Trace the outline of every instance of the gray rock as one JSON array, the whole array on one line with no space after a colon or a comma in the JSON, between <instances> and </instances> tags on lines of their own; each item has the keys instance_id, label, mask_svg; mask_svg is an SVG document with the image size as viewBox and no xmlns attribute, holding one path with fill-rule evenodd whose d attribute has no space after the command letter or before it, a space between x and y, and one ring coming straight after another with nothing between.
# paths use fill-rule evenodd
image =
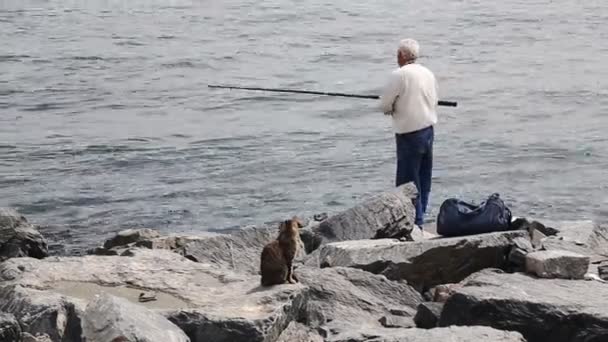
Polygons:
<instances>
[{"instance_id":1,"label":"gray rock","mask_svg":"<svg viewBox=\"0 0 608 342\"><path fill-rule=\"evenodd\" d=\"M426 302L419 304L417 313L414 318L414 322L418 328L429 329L437 327L438 322L442 312L444 304L439 302Z\"/></svg>"},{"instance_id":2,"label":"gray rock","mask_svg":"<svg viewBox=\"0 0 608 342\"><path fill-rule=\"evenodd\" d=\"M415 230L422 233L421 229L418 228L413 225L405 224L401 222L408 219L407 215L403 217L396 221L387 223L384 227L378 229L372 239L386 239L384 238L398 239L406 241L413 241L412 232Z\"/></svg>"},{"instance_id":3,"label":"gray rock","mask_svg":"<svg viewBox=\"0 0 608 342\"><path fill-rule=\"evenodd\" d=\"M46 240L35 227L27 222L26 218L12 209L0 208L0 261L10 258L23 257L43 258L48 256L48 246Z\"/></svg>"},{"instance_id":4,"label":"gray rock","mask_svg":"<svg viewBox=\"0 0 608 342\"><path fill-rule=\"evenodd\" d=\"M526 256L526 271L531 274L534 274L540 277L545 278L579 279L583 279L589 267L589 257L578 254L573 252L553 250L554 251L540 251L531 253Z\"/></svg>"},{"instance_id":5,"label":"gray rock","mask_svg":"<svg viewBox=\"0 0 608 342\"><path fill-rule=\"evenodd\" d=\"M365 335L360 334L338 339L327 339L324 341L337 342L433 342L438 341L461 342L478 342L482 341L503 342L526 342L522 335L516 332L497 330L489 327L476 326L472 327L455 327L428 329L419 329L415 328L405 329L392 329L376 330L368 331Z\"/></svg>"},{"instance_id":6,"label":"gray rock","mask_svg":"<svg viewBox=\"0 0 608 342\"><path fill-rule=\"evenodd\" d=\"M115 236L107 240L104 244L104 248L109 249L116 247L128 245L139 241L148 240L159 237L160 235L158 231L152 229L146 228L142 228L140 229L129 229L118 232Z\"/></svg>"},{"instance_id":7,"label":"gray rock","mask_svg":"<svg viewBox=\"0 0 608 342\"><path fill-rule=\"evenodd\" d=\"M390 315L388 316L383 316L379 321L380 324L386 328L412 328L416 326L413 319L410 317L406 317Z\"/></svg>"},{"instance_id":8,"label":"gray rock","mask_svg":"<svg viewBox=\"0 0 608 342\"><path fill-rule=\"evenodd\" d=\"M104 256L102 255L110 256L114 256L119 255L122 250L116 249L107 249L103 247L97 247L91 249L87 251L87 254L93 255L97 255Z\"/></svg>"},{"instance_id":9,"label":"gray rock","mask_svg":"<svg viewBox=\"0 0 608 342\"><path fill-rule=\"evenodd\" d=\"M277 342L324 342L323 338L314 330L300 323L295 322L291 322L285 330L281 334Z\"/></svg>"},{"instance_id":10,"label":"gray rock","mask_svg":"<svg viewBox=\"0 0 608 342\"><path fill-rule=\"evenodd\" d=\"M477 325L490 326L498 329L519 331L530 342L550 341L555 342L604 341L608 340L608 285L599 282L579 280L547 279L539 279L521 273L509 274L494 270L484 270L467 278L463 283L463 287L459 289L446 302L439 322L439 326L464 325Z\"/></svg>"},{"instance_id":11,"label":"gray rock","mask_svg":"<svg viewBox=\"0 0 608 342\"><path fill-rule=\"evenodd\" d=\"M97 247L89 250L86 254L95 255L131 255L135 249L141 248L156 249L177 250L191 242L203 240L207 238L226 234L221 234L209 232L201 232L196 235L178 235L174 234L162 236L155 230L146 228L144 229L128 229L120 232L115 236L107 240L102 247Z\"/></svg>"},{"instance_id":12,"label":"gray rock","mask_svg":"<svg viewBox=\"0 0 608 342\"><path fill-rule=\"evenodd\" d=\"M52 341L72 341L76 342L81 341L80 319L77 313L79 309L75 303L58 294L24 287L19 285L4 285L0 287L0 311L9 313L15 316L19 322L23 332L33 335L48 335ZM0 265L0 269L4 265L13 261L36 260L27 258L12 259Z\"/></svg>"},{"instance_id":13,"label":"gray rock","mask_svg":"<svg viewBox=\"0 0 608 342\"><path fill-rule=\"evenodd\" d=\"M415 221L415 208L412 201L417 197L417 191L412 182L389 191L378 194L345 211L332 216L322 222L314 229L314 233L319 237L319 244L340 241L364 239L369 239L375 236L379 231L388 227L396 231L404 230L411 231Z\"/></svg>"},{"instance_id":14,"label":"gray rock","mask_svg":"<svg viewBox=\"0 0 608 342\"><path fill-rule=\"evenodd\" d=\"M296 269L297 274L303 284L309 287L309 297L302 321L312 328L322 330L326 339L339 339L346 336L358 336L372 330L383 328L379 320L383 317L399 314L405 318L412 317L418 304L422 302L422 296L404 282L391 281L382 276L355 269L341 267L321 269L301 266Z\"/></svg>"},{"instance_id":15,"label":"gray rock","mask_svg":"<svg viewBox=\"0 0 608 342\"><path fill-rule=\"evenodd\" d=\"M13 315L0 312L0 341L7 342L19 342L21 337L21 328L19 324Z\"/></svg>"},{"instance_id":16,"label":"gray rock","mask_svg":"<svg viewBox=\"0 0 608 342\"><path fill-rule=\"evenodd\" d=\"M221 234L189 242L175 251L191 260L202 263L208 263L216 265L220 267L242 273L255 275L259 274L261 252L264 246L271 241L277 238L279 229L278 225L271 227L266 226L258 227L249 227L238 230L231 234ZM303 244L300 242L300 247L295 261L301 260L306 254Z\"/></svg>"},{"instance_id":17,"label":"gray rock","mask_svg":"<svg viewBox=\"0 0 608 342\"><path fill-rule=\"evenodd\" d=\"M101 294L92 300L87 306L82 322L83 335L87 341L114 341L119 338L123 338L127 341L158 342L189 342L190 340L185 333L163 316L144 307L133 303L125 299L106 294Z\"/></svg>"},{"instance_id":18,"label":"gray rock","mask_svg":"<svg viewBox=\"0 0 608 342\"><path fill-rule=\"evenodd\" d=\"M31 320L31 324L41 328L25 330L44 333L52 329L51 322L54 313L63 312L63 317L70 317L71 311L63 305L63 297L86 305L96 294L107 293L124 298L161 313L184 331L194 341L274 341L292 320L296 320L306 304L306 287L300 284L288 284L265 288L259 286L260 276L238 274L207 264L193 262L171 251L141 249L131 257L109 256L96 256L49 258L42 260L27 258L10 259L0 265L0 293L4 294L0 299L0 310L15 314L21 322L20 312ZM143 289L156 292L157 300L143 303L137 302ZM27 306L13 304L22 301L41 303L35 309L31 303ZM20 296L10 289L15 286L28 293ZM49 312L42 317L31 312ZM55 341L58 333L50 337Z\"/></svg>"},{"instance_id":19,"label":"gray rock","mask_svg":"<svg viewBox=\"0 0 608 342\"><path fill-rule=\"evenodd\" d=\"M436 285L447 283L455 283L459 282L469 275L482 269L490 267L506 267L508 254L514 244L514 240L520 238L526 238L530 235L525 231L509 231L460 237L431 239L415 242L401 242L386 239L380 240L368 240L348 241L328 244L322 247L320 257L321 267L331 267L340 266L358 268L377 274L382 274L392 280L404 279L421 292Z\"/></svg>"}]
</instances>

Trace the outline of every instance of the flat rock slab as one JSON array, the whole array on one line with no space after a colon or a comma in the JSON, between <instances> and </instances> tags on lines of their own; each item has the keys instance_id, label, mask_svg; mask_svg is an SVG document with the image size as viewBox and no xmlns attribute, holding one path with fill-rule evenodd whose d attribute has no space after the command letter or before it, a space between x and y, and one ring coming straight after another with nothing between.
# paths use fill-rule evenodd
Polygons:
<instances>
[{"instance_id":1,"label":"flat rock slab","mask_svg":"<svg viewBox=\"0 0 608 342\"><path fill-rule=\"evenodd\" d=\"M68 257L64 258L53 257L42 260L27 258L12 259L0 265L0 291L16 286L25 291L39 291L28 294L30 302L50 295L56 303L87 303L93 294L107 291L160 312L185 331L192 341L263 341L276 339L291 320L295 320L305 303L305 287L299 284L293 285L289 284L265 288L259 286L260 276L239 275L212 265L193 262L172 252L160 250L141 250L133 257L101 256ZM26 315L34 309L33 305L9 293L0 302L0 310L19 315ZM166 301L169 305L160 305L155 301L139 303L138 294L145 291L155 291L160 301ZM61 289L71 285L73 291L71 296L60 294ZM91 291L91 283L98 286L97 290ZM13 305L18 298L23 305ZM37 319L33 316L31 324L36 325ZM183 307L176 307L175 303L185 303ZM82 284L84 290L78 290L78 284ZM173 304L171 298L178 300ZM44 332L39 329L32 332ZM41 307L46 308L43 301Z\"/></svg>"},{"instance_id":2,"label":"flat rock slab","mask_svg":"<svg viewBox=\"0 0 608 342\"><path fill-rule=\"evenodd\" d=\"M493 270L485 270L467 278L459 289L446 301L438 326L465 325L477 325L490 326L498 329L518 331L530 342L552 341L557 342L608 341L608 285L594 281L553 279L539 279L522 273L508 274Z\"/></svg>"},{"instance_id":3,"label":"flat rock slab","mask_svg":"<svg viewBox=\"0 0 608 342\"><path fill-rule=\"evenodd\" d=\"M540 251L527 254L526 259L526 271L539 277L546 278L577 279L583 279L589 267L589 257L576 253L565 251L554 250L552 251Z\"/></svg>"},{"instance_id":4,"label":"flat rock slab","mask_svg":"<svg viewBox=\"0 0 608 342\"><path fill-rule=\"evenodd\" d=\"M427 329L409 328L411 329L388 329L381 331L371 331L366 335L361 335L349 337L342 339L327 339L324 341L339 342L433 342L437 341L462 342L479 342L483 341L500 342L527 342L519 332L497 330L489 327L479 326L473 326L471 327L454 327Z\"/></svg>"},{"instance_id":5,"label":"flat rock slab","mask_svg":"<svg viewBox=\"0 0 608 342\"><path fill-rule=\"evenodd\" d=\"M500 268L506 265L508 254L517 239L529 239L529 234L525 231L509 231L460 237L432 239L414 242L402 242L395 240L366 240L348 241L328 244L322 247L319 258L322 267L333 267L338 266L358 268L377 274L384 274L387 278L396 280L403 279L418 289L427 289L439 284L460 282L469 275L482 269L494 267Z\"/></svg>"}]
</instances>

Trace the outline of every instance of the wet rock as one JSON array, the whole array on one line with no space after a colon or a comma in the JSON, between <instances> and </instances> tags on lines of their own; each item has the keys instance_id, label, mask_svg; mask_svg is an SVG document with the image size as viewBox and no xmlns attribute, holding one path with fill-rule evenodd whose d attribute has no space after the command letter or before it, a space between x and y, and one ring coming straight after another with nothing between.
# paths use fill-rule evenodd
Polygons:
<instances>
[{"instance_id":1,"label":"wet rock","mask_svg":"<svg viewBox=\"0 0 608 342\"><path fill-rule=\"evenodd\" d=\"M281 334L277 342L324 342L323 338L314 330L300 323L295 322L291 322L285 330Z\"/></svg>"},{"instance_id":2,"label":"wet rock","mask_svg":"<svg viewBox=\"0 0 608 342\"><path fill-rule=\"evenodd\" d=\"M581 279L583 279L589 267L589 257L578 254L573 252L553 250L554 251L540 251L531 253L526 256L526 271L543 278Z\"/></svg>"},{"instance_id":3,"label":"wet rock","mask_svg":"<svg viewBox=\"0 0 608 342\"><path fill-rule=\"evenodd\" d=\"M76 303L56 293L52 293L12 284L0 286L0 312L6 312L14 315L19 322L23 332L28 333L34 336L39 335L48 335L52 341L72 341L76 342L81 341L81 337L80 320L77 312L80 310ZM14 260L37 260L35 259L12 259L0 265L0 270L3 265L11 262Z\"/></svg>"},{"instance_id":4,"label":"wet rock","mask_svg":"<svg viewBox=\"0 0 608 342\"><path fill-rule=\"evenodd\" d=\"M48 248L47 241L33 225L29 224L25 217L21 215L13 209L0 208L0 261L10 258L23 257L44 258L48 256Z\"/></svg>"},{"instance_id":5,"label":"wet rock","mask_svg":"<svg viewBox=\"0 0 608 342\"><path fill-rule=\"evenodd\" d=\"M140 241L144 240L148 240L159 237L160 233L156 230L145 228L140 229L129 229L118 232L114 237L107 240L104 244L103 248L110 249L116 247L123 246Z\"/></svg>"},{"instance_id":6,"label":"wet rock","mask_svg":"<svg viewBox=\"0 0 608 342\"><path fill-rule=\"evenodd\" d=\"M415 186L410 183L389 191L378 194L370 198L358 205L345 211L332 216L322 222L313 230L318 239L319 245L331 242L372 238L381 230L389 228L387 234L393 231L398 232L403 230L411 231L414 226L415 214L415 208L412 202L418 195ZM311 246L314 250L320 246Z\"/></svg>"},{"instance_id":7,"label":"wet rock","mask_svg":"<svg viewBox=\"0 0 608 342\"><path fill-rule=\"evenodd\" d=\"M482 269L490 267L506 268L508 254L514 244L514 240L520 238L526 238L530 235L525 231L509 231L460 237L432 239L415 242L400 242L388 239L348 241L328 244L322 247L319 259L322 267L331 267L340 266L358 268L377 274L382 274L392 280L404 279L421 292L439 284L459 282L469 275Z\"/></svg>"},{"instance_id":8,"label":"wet rock","mask_svg":"<svg viewBox=\"0 0 608 342\"><path fill-rule=\"evenodd\" d=\"M314 215L313 218L314 221L320 222L325 220L329 217L327 213L323 212L324 213L319 213Z\"/></svg>"},{"instance_id":9,"label":"wet rock","mask_svg":"<svg viewBox=\"0 0 608 342\"><path fill-rule=\"evenodd\" d=\"M87 341L114 341L119 338L123 338L127 341L170 342L189 342L190 340L180 329L161 315L125 299L106 294L101 294L95 298L87 305L82 322L83 334Z\"/></svg>"},{"instance_id":10,"label":"wet rock","mask_svg":"<svg viewBox=\"0 0 608 342\"><path fill-rule=\"evenodd\" d=\"M428 329L417 329L419 328L372 330L368 331L364 334L352 334L343 338L335 339L327 339L324 341L333 342L427 342L434 341L465 342L478 342L482 341L503 342L526 342L518 332L502 331L486 327L476 326L474 327L455 327Z\"/></svg>"},{"instance_id":11,"label":"wet rock","mask_svg":"<svg viewBox=\"0 0 608 342\"><path fill-rule=\"evenodd\" d=\"M93 255L97 255L104 256L102 255L110 256L114 256L118 255L125 250L119 249L107 249L103 247L97 247L91 249L87 251L87 254Z\"/></svg>"},{"instance_id":12,"label":"wet rock","mask_svg":"<svg viewBox=\"0 0 608 342\"><path fill-rule=\"evenodd\" d=\"M405 318L411 318L415 313L416 306L423 301L421 295L404 282L391 281L382 276L355 269L338 267L322 269L305 267L301 266L296 269L297 274L301 282L309 288L309 294L308 303L303 315L303 322L312 328L322 331L326 340L345 338L349 336L358 336L366 331L383 328L380 318L399 314Z\"/></svg>"},{"instance_id":13,"label":"wet rock","mask_svg":"<svg viewBox=\"0 0 608 342\"><path fill-rule=\"evenodd\" d=\"M555 342L604 341L608 339L608 286L600 282L579 280L549 279L540 279L521 273L508 274L495 270L484 270L467 278L463 283L463 287L459 289L446 302L439 321L439 326L464 325L479 325L490 326L498 329L519 331L530 342L550 341Z\"/></svg>"},{"instance_id":14,"label":"wet rock","mask_svg":"<svg viewBox=\"0 0 608 342\"><path fill-rule=\"evenodd\" d=\"M417 310L418 310L414 318L414 322L418 328L427 329L435 328L437 325L443 309L444 304L436 302L426 302L419 304Z\"/></svg>"},{"instance_id":15,"label":"wet rock","mask_svg":"<svg viewBox=\"0 0 608 342\"><path fill-rule=\"evenodd\" d=\"M189 242L176 250L176 251L191 260L201 263L209 263L227 269L242 273L257 275L259 272L261 251L266 244L277 238L279 230L279 225L273 226L249 227L238 230L231 234L221 234ZM300 242L300 247L295 261L302 259L306 254L303 244Z\"/></svg>"},{"instance_id":16,"label":"wet rock","mask_svg":"<svg viewBox=\"0 0 608 342\"><path fill-rule=\"evenodd\" d=\"M108 256L96 256L49 258L42 260L27 258L10 259L0 265L0 291L4 294L0 299L0 310L12 313L22 322L21 311L31 320L30 325L39 328L26 330L45 333L52 329L52 323L57 325L57 313L62 313L63 317L69 317L71 312L64 303L66 297L71 302L88 303L95 294L108 293L157 311L185 331L192 341L274 341L291 321L297 320L306 303L306 287L300 284L289 284L271 287L259 287L260 276L237 274L213 265L194 262L170 251L140 249L132 257ZM157 293L157 300L141 303L137 302L143 289ZM42 302L41 306L34 310L17 302ZM31 312L48 312L48 315L32 315ZM53 341L61 335L54 332ZM17 294L11 288L21 289Z\"/></svg>"},{"instance_id":17,"label":"wet rock","mask_svg":"<svg viewBox=\"0 0 608 342\"><path fill-rule=\"evenodd\" d=\"M0 341L13 342L19 342L21 337L21 329L18 322L13 315L8 314L0 312Z\"/></svg>"}]
</instances>

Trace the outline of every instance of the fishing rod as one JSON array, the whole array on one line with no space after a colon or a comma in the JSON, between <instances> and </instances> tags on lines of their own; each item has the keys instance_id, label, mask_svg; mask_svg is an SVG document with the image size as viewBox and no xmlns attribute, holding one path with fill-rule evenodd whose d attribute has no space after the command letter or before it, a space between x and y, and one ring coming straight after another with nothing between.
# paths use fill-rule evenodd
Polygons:
<instances>
[{"instance_id":1,"label":"fishing rod","mask_svg":"<svg viewBox=\"0 0 608 342\"><path fill-rule=\"evenodd\" d=\"M288 93L309 94L330 96L345 97L357 98L372 99L380 99L380 96L376 95L369 95L351 94L345 93L327 92L311 91L305 90L283 89L272 88L250 87L231 86L225 85L208 85L209 88L234 89L247 90L260 91L279 92ZM438 106L443 106L456 107L458 102L451 101L438 101Z\"/></svg>"}]
</instances>

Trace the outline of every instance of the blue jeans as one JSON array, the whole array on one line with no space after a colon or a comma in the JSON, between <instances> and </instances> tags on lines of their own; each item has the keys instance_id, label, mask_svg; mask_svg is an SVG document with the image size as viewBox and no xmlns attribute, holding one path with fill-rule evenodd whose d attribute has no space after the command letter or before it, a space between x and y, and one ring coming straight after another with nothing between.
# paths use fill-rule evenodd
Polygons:
<instances>
[{"instance_id":1,"label":"blue jeans","mask_svg":"<svg viewBox=\"0 0 608 342\"><path fill-rule=\"evenodd\" d=\"M406 183L413 182L418 190L418 197L415 202L416 212L416 216L415 223L420 226L424 223L424 215L426 212L431 188L431 184L433 160L433 152L434 130L432 126L413 132L402 134L396 134L397 167L396 176L396 187Z\"/></svg>"}]
</instances>

